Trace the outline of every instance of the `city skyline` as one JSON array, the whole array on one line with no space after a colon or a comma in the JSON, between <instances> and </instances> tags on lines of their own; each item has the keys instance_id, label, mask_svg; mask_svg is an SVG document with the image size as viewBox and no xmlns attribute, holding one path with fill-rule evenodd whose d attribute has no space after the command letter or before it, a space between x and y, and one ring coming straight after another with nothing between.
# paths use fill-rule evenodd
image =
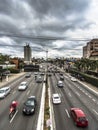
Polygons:
<instances>
[{"instance_id":1,"label":"city skyline","mask_svg":"<svg viewBox=\"0 0 98 130\"><path fill-rule=\"evenodd\" d=\"M97 0L68 0L52 0L54 1L48 0L39 0L36 2L33 0L28 0L30 1L24 0L20 1L20 0L15 1L11 0L10 2L6 0L1 0L0 7L0 53L6 54L10 55L14 57L24 57L24 50L23 48L27 42L28 43L32 49L32 53L33 57L46 57L46 50L48 50L48 56L53 58L60 57L81 57L83 56L83 52L82 48L92 39L97 38L98 34L97 27L98 29L98 21L97 14L98 10L97 6L98 4Z\"/></svg>"}]
</instances>

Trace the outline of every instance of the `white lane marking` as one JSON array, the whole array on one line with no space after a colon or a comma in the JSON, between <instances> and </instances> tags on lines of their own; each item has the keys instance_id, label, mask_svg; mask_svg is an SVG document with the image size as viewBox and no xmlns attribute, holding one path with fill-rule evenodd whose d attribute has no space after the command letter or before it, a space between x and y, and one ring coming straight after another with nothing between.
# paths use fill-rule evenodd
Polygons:
<instances>
[{"instance_id":1,"label":"white lane marking","mask_svg":"<svg viewBox=\"0 0 98 130\"><path fill-rule=\"evenodd\" d=\"M81 95L77 92L75 93L79 96Z\"/></svg>"},{"instance_id":2,"label":"white lane marking","mask_svg":"<svg viewBox=\"0 0 98 130\"><path fill-rule=\"evenodd\" d=\"M93 99L91 99L95 102L97 100Z\"/></svg>"},{"instance_id":3,"label":"white lane marking","mask_svg":"<svg viewBox=\"0 0 98 130\"><path fill-rule=\"evenodd\" d=\"M71 93L69 91L69 96L72 97Z\"/></svg>"},{"instance_id":4,"label":"white lane marking","mask_svg":"<svg viewBox=\"0 0 98 130\"><path fill-rule=\"evenodd\" d=\"M30 89L27 93L28 96L30 92Z\"/></svg>"},{"instance_id":5,"label":"white lane marking","mask_svg":"<svg viewBox=\"0 0 98 130\"><path fill-rule=\"evenodd\" d=\"M83 91L81 88L79 89L82 91Z\"/></svg>"},{"instance_id":6,"label":"white lane marking","mask_svg":"<svg viewBox=\"0 0 98 130\"><path fill-rule=\"evenodd\" d=\"M90 98L91 98L90 94L89 97Z\"/></svg>"},{"instance_id":7,"label":"white lane marking","mask_svg":"<svg viewBox=\"0 0 98 130\"><path fill-rule=\"evenodd\" d=\"M84 92L86 91L82 90L83 93L86 93Z\"/></svg>"},{"instance_id":8,"label":"white lane marking","mask_svg":"<svg viewBox=\"0 0 98 130\"><path fill-rule=\"evenodd\" d=\"M13 116L10 121L11 124L12 122L13 121L15 117L18 112L18 109Z\"/></svg>"},{"instance_id":9,"label":"white lane marking","mask_svg":"<svg viewBox=\"0 0 98 130\"><path fill-rule=\"evenodd\" d=\"M98 115L98 111L97 113L95 109L92 110Z\"/></svg>"},{"instance_id":10,"label":"white lane marking","mask_svg":"<svg viewBox=\"0 0 98 130\"><path fill-rule=\"evenodd\" d=\"M88 95L88 93L84 93L87 95Z\"/></svg>"},{"instance_id":11,"label":"white lane marking","mask_svg":"<svg viewBox=\"0 0 98 130\"><path fill-rule=\"evenodd\" d=\"M12 94L15 94L16 93L16 89L15 92L14 90Z\"/></svg>"},{"instance_id":12,"label":"white lane marking","mask_svg":"<svg viewBox=\"0 0 98 130\"><path fill-rule=\"evenodd\" d=\"M70 118L70 117L69 113L67 109L65 109L66 115L67 113L68 118Z\"/></svg>"}]
</instances>

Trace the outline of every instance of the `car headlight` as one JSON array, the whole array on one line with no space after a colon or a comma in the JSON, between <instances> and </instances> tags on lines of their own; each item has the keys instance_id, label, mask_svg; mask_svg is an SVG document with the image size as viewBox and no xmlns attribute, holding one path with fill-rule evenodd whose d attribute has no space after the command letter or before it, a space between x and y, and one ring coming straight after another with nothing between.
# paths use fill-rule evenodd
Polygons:
<instances>
[{"instance_id":1,"label":"car headlight","mask_svg":"<svg viewBox=\"0 0 98 130\"><path fill-rule=\"evenodd\" d=\"M33 110L35 109L31 109L31 112L35 111Z\"/></svg>"},{"instance_id":2,"label":"car headlight","mask_svg":"<svg viewBox=\"0 0 98 130\"><path fill-rule=\"evenodd\" d=\"M25 112L26 110L24 107L23 111Z\"/></svg>"}]
</instances>

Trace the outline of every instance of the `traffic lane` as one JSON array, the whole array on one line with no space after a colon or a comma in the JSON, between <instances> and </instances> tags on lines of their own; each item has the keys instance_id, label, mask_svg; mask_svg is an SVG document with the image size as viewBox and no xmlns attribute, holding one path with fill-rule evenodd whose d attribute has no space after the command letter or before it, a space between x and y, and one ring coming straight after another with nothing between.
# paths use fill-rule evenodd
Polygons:
<instances>
[{"instance_id":1,"label":"traffic lane","mask_svg":"<svg viewBox=\"0 0 98 130\"><path fill-rule=\"evenodd\" d=\"M79 101L77 101L77 97L75 99L73 99L73 95L72 95L70 90L65 90L66 91L66 94L63 95L67 95L68 94L69 96L68 98L72 98L72 100L71 103L68 105L73 104L74 104L69 107L68 111L69 111L72 106L79 106L81 108L82 107L83 108L83 106L85 105L80 102L80 100ZM94 120L94 122L92 124L91 128L93 128L93 129L96 128L97 126L96 126L96 123L95 123L96 121ZM90 119L90 123L92 121L93 118L90 116L89 120ZM67 85L66 84L64 85L65 87L64 88L66 88ZM59 89L64 91L63 89ZM91 115L91 113L87 115ZM80 105L78 105L79 103ZM88 111L87 109L86 111ZM70 84L70 83L67 83ZM69 101L68 102L69 103ZM77 104L75 105L75 104ZM65 99L66 100L66 99ZM86 108L85 108L86 109ZM67 109L66 110L67 110ZM67 112L68 113L68 112ZM59 116L58 116L59 117ZM74 127L74 126L73 127ZM75 129L75 128L74 129Z\"/></svg>"},{"instance_id":2,"label":"traffic lane","mask_svg":"<svg viewBox=\"0 0 98 130\"><path fill-rule=\"evenodd\" d=\"M60 130L62 127L62 130L69 130L73 127L75 126L73 126L73 122L71 122L70 118L70 113L69 115L68 109L70 106L65 99L66 99L63 95L62 91L60 91L64 88L58 88L57 85L57 78L53 76L50 81L51 96L51 102L50 100L51 104L52 106L53 104L53 111L54 115L53 116L55 117L53 117L55 121L55 126L53 127L56 127L56 130ZM61 104L54 105L52 101L52 94L55 93L59 93L61 97L61 102L62 100ZM77 127L74 128L75 130L76 128Z\"/></svg>"},{"instance_id":3,"label":"traffic lane","mask_svg":"<svg viewBox=\"0 0 98 130\"><path fill-rule=\"evenodd\" d=\"M13 97L15 99L18 100L20 106L21 105L21 103L24 103L22 101L26 99L27 96L26 95L29 95L27 94L28 93L28 89L25 91L24 92L20 92L17 90L17 93L15 93L14 95L11 95L11 96L9 95L9 97L8 98L6 98L7 102L5 104L4 101L2 101L4 105L4 110L2 106L2 111L0 111L1 114L1 119L0 120L1 120L1 123L0 123L0 128L4 129L4 126L9 126L9 121L8 118L5 117L8 116L8 112L9 112L9 104L10 104L9 102L11 102ZM31 87L32 91L34 92L33 89L34 87L36 87L36 85L34 85L33 87ZM39 94L41 93L41 90L40 90L41 89L41 87L39 87L40 89L36 90L37 91L40 90L40 93ZM40 96L39 99L40 99ZM31 90L30 91L31 92ZM19 94L17 95L17 94ZM37 87L38 88L38 87ZM36 94L36 93L35 94ZM3 118L2 117L3 117Z\"/></svg>"},{"instance_id":4,"label":"traffic lane","mask_svg":"<svg viewBox=\"0 0 98 130\"><path fill-rule=\"evenodd\" d=\"M28 130L36 129L38 117L40 104L39 105L41 97L42 85L38 84L36 87L35 92L33 88L33 92L31 88L29 96L31 95L35 95L37 98L37 105L36 110L34 114L35 115L28 116L24 116L22 113L23 104L20 106L18 115L16 116L12 123L14 127L14 130L17 130L17 128L25 130L26 130L30 129ZM9 127L9 130L12 128L13 127ZM25 125L20 125L23 124ZM38 100L39 98L39 102ZM32 88L32 85L31 86Z\"/></svg>"},{"instance_id":5,"label":"traffic lane","mask_svg":"<svg viewBox=\"0 0 98 130\"><path fill-rule=\"evenodd\" d=\"M95 103L96 101L93 97L91 102L90 98L87 97L91 97L87 92L86 90L86 93L83 89L83 93L81 93L82 87L77 85L78 82L72 82L70 78L66 76L64 76L65 78L64 83L65 81L65 86L70 86L68 87L70 88L69 91L73 91L75 94L76 96L77 94L77 98L80 100L81 104L84 104L80 107L85 106L86 106L87 110L86 110L88 114L88 117L90 112L90 118L89 118L91 123L89 123L93 126L91 126L93 129L97 127L97 124L94 122L97 122L98 116L98 112L97 111L98 109L97 107L98 107ZM72 102L75 104L76 100L74 99L73 99L73 97L71 93L72 92L68 92L65 94L68 94L70 98L71 98L74 100ZM80 92L78 88L80 87ZM97 109L94 109L95 108L97 108ZM63 87L65 88L67 87ZM93 108L92 110L92 106ZM89 110L89 114L88 112Z\"/></svg>"},{"instance_id":6,"label":"traffic lane","mask_svg":"<svg viewBox=\"0 0 98 130\"><path fill-rule=\"evenodd\" d=\"M84 82L76 80L78 81L75 83L76 88L80 89L80 91L81 91L90 98L92 98L90 99L94 101L95 99L97 102L98 96L98 92L94 91L92 87L92 89L88 86L84 84ZM70 80L70 77L66 76L67 80L71 81ZM98 102L97 103L98 105Z\"/></svg>"},{"instance_id":7,"label":"traffic lane","mask_svg":"<svg viewBox=\"0 0 98 130\"><path fill-rule=\"evenodd\" d=\"M73 83L75 82L67 81L69 80L67 78L66 83L67 83L69 84L69 88L73 91L74 91L77 96L80 97L81 101L85 103L84 104L88 107L88 110L90 107L91 111L92 114L93 112L93 116L94 114L97 120L98 118L98 102L95 96L95 99L93 94L93 97L89 92L89 88L88 91L83 87L83 84L82 87L80 83L80 87L77 83L78 82ZM70 82L70 84L69 83Z\"/></svg>"},{"instance_id":8,"label":"traffic lane","mask_svg":"<svg viewBox=\"0 0 98 130\"><path fill-rule=\"evenodd\" d=\"M97 128L97 120L94 114L95 113L91 111L93 110L87 105L89 104L85 103L86 98L85 100L82 100L81 96L80 95L80 94L75 91L72 90L73 86L72 88L72 84L70 85L71 84L66 81L66 90L64 87L64 91L61 91L66 93L63 95L68 95L69 96L68 99L69 99L72 104L73 102L73 107L77 107L82 109L86 114L89 121L89 127L88 125L89 130L91 130ZM68 92L67 92L67 88L69 92L70 90L70 96Z\"/></svg>"},{"instance_id":9,"label":"traffic lane","mask_svg":"<svg viewBox=\"0 0 98 130\"><path fill-rule=\"evenodd\" d=\"M0 87L10 86L9 85L11 86L12 83L13 85L16 84L16 81L19 82L24 79L24 75L26 74L21 74L23 75L19 75L15 77L14 76L11 80L10 78L8 82L6 81L2 81L6 83L0 83L3 85L1 86Z\"/></svg>"}]
</instances>

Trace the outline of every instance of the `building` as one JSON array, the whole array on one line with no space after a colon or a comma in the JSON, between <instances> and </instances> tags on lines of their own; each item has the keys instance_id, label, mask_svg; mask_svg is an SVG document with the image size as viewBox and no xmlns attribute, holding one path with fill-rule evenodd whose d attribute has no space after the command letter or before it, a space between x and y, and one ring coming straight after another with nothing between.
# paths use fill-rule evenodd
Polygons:
<instances>
[{"instance_id":1,"label":"building","mask_svg":"<svg viewBox=\"0 0 98 130\"><path fill-rule=\"evenodd\" d=\"M84 46L83 49L83 58L87 58L87 46Z\"/></svg>"},{"instance_id":2,"label":"building","mask_svg":"<svg viewBox=\"0 0 98 130\"><path fill-rule=\"evenodd\" d=\"M98 60L98 39L92 39L91 41L87 43L87 45L83 47L83 58L88 58L94 60Z\"/></svg>"},{"instance_id":3,"label":"building","mask_svg":"<svg viewBox=\"0 0 98 130\"><path fill-rule=\"evenodd\" d=\"M31 63L31 57L32 59L31 54L31 48L28 43L25 47L24 45L24 62L28 64Z\"/></svg>"}]
</instances>

